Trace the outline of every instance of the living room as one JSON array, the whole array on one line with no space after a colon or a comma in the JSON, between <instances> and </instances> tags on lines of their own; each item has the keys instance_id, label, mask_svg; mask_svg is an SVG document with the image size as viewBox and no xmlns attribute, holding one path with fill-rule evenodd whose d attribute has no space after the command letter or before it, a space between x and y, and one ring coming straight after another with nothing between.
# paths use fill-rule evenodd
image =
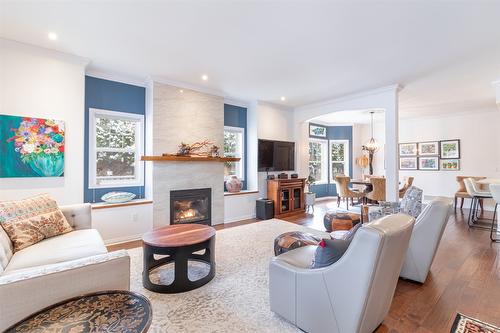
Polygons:
<instances>
[{"instance_id":1,"label":"living room","mask_svg":"<svg viewBox=\"0 0 500 333\"><path fill-rule=\"evenodd\" d=\"M489 2L306 2L212 1L204 2L29 2L3 1L0 10L0 331L17 332L235 332L468 332L477 331L500 332L496 300L500 295L496 211L500 190L500 139L495 130L500 120L499 3Z\"/></svg>"}]
</instances>

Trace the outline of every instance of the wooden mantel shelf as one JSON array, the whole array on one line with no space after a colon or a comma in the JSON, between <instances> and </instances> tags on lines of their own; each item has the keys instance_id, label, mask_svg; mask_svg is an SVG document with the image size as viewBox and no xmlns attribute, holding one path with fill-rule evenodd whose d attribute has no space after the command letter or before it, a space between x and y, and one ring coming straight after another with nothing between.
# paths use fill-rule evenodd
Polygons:
<instances>
[{"instance_id":1,"label":"wooden mantel shelf","mask_svg":"<svg viewBox=\"0 0 500 333\"><path fill-rule=\"evenodd\" d=\"M142 156L141 159L143 161L159 161L157 162L167 161L198 162L235 162L240 161L240 158L226 157L214 157L192 156L185 156L167 155L165 156Z\"/></svg>"}]
</instances>

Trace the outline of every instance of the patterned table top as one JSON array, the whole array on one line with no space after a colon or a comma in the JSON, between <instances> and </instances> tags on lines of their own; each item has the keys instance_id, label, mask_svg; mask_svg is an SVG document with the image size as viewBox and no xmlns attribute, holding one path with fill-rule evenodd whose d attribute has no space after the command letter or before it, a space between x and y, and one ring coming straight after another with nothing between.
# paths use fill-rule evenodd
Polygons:
<instances>
[{"instance_id":1,"label":"patterned table top","mask_svg":"<svg viewBox=\"0 0 500 333\"><path fill-rule=\"evenodd\" d=\"M149 300L140 294L124 291L105 291L77 297L53 305L34 314L10 328L5 332L38 332L42 333L55 332L87 333L116 332L142 333L148 331L152 318L152 309Z\"/></svg>"}]
</instances>

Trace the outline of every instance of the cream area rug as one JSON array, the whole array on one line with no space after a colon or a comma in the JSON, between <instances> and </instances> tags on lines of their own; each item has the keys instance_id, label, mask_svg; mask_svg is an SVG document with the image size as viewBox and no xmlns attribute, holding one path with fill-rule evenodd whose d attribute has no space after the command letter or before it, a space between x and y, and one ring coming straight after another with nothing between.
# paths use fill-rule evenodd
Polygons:
<instances>
[{"instance_id":1,"label":"cream area rug","mask_svg":"<svg viewBox=\"0 0 500 333\"><path fill-rule=\"evenodd\" d=\"M174 333L189 332L302 332L269 310L268 266L273 254L273 240L281 233L300 230L322 236L323 232L275 219L250 224L221 230L216 233L216 275L212 281L202 287L188 292L176 294L162 294L151 292L142 287L142 248L128 250L131 257L131 289L148 297L153 306L153 319L150 331L155 333L164 332ZM169 280L170 273L166 272L163 278L160 270L157 277L161 280Z\"/></svg>"}]
</instances>

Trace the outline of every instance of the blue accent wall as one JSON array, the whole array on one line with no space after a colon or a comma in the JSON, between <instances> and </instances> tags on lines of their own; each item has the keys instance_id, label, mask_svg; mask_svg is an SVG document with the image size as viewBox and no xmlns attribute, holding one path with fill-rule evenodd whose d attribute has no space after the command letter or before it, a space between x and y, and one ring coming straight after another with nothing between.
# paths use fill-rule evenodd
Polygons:
<instances>
[{"instance_id":1,"label":"blue accent wall","mask_svg":"<svg viewBox=\"0 0 500 333\"><path fill-rule=\"evenodd\" d=\"M352 126L327 126L315 124L312 125L323 126L327 128L327 138L321 138L319 139L334 140L349 140L349 172L351 176L353 173L353 133ZM330 183L330 179L331 177L330 173L331 171L329 166L328 169L328 184L322 184L314 185L310 188L312 192L316 193L316 197L337 196L336 186L334 183ZM312 138L320 138L315 136L309 136ZM328 145L328 152L330 155L329 149Z\"/></svg>"},{"instance_id":2,"label":"blue accent wall","mask_svg":"<svg viewBox=\"0 0 500 333\"><path fill-rule=\"evenodd\" d=\"M101 202L101 196L110 191L125 191L135 193L138 198L143 198L145 191L144 186L109 188L89 189L88 169L89 157L89 109L91 108L137 114L145 115L145 88L137 86L97 78L89 76L85 76L85 135L84 158L84 202Z\"/></svg>"},{"instance_id":3,"label":"blue accent wall","mask_svg":"<svg viewBox=\"0 0 500 333\"><path fill-rule=\"evenodd\" d=\"M247 189L247 150L248 146L247 133L247 108L226 104L224 104L224 126L228 126L235 127L244 128L244 158L242 162L244 165L244 177L242 189L245 190Z\"/></svg>"}]
</instances>

